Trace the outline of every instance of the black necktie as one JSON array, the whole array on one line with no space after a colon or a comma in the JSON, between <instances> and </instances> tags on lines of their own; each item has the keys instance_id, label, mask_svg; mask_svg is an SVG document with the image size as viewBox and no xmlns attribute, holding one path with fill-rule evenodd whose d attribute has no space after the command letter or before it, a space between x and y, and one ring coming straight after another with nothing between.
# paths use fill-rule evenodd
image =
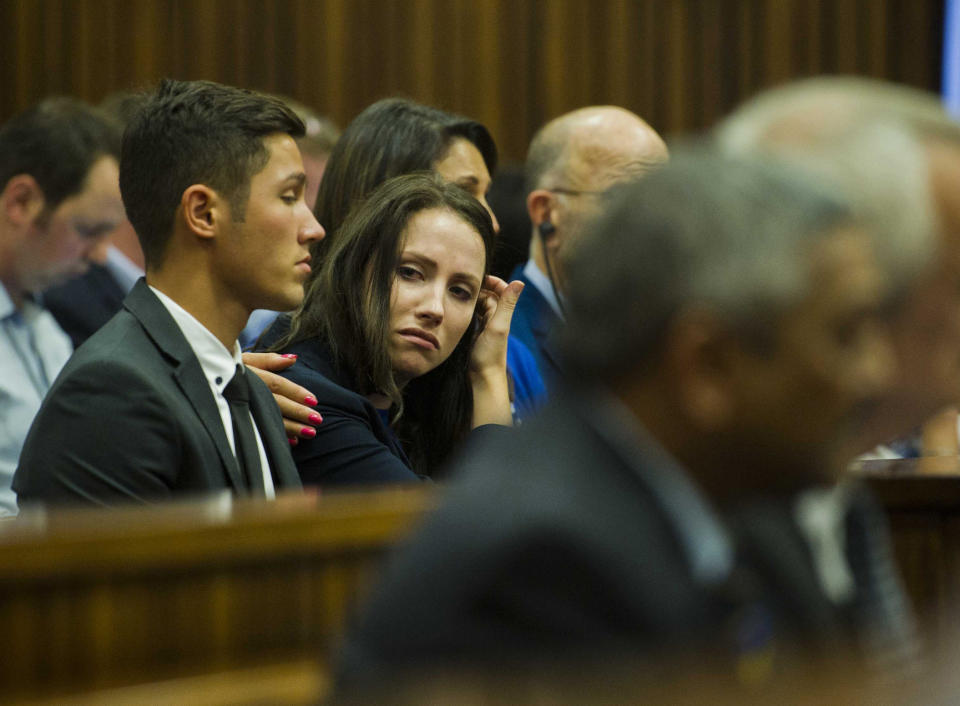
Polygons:
<instances>
[{"instance_id":1,"label":"black necktie","mask_svg":"<svg viewBox=\"0 0 960 706\"><path fill-rule=\"evenodd\" d=\"M250 413L249 402L250 393L248 381L243 366L238 365L235 374L223 391L223 396L229 401L234 436L235 454L242 473L245 477L253 495L259 497L265 497L264 481L255 432Z\"/></svg>"}]
</instances>

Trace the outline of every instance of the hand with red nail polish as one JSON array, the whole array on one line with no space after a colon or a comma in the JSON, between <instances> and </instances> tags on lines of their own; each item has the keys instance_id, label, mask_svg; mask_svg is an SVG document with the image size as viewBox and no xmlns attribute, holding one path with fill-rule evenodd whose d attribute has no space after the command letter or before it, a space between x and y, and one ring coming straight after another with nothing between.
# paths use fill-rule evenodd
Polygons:
<instances>
[{"instance_id":1,"label":"hand with red nail polish","mask_svg":"<svg viewBox=\"0 0 960 706\"><path fill-rule=\"evenodd\" d=\"M321 423L321 417L311 408L317 405L317 400L311 391L277 374L277 372L285 370L297 362L297 354L257 353L243 353L245 365L266 384L271 391L282 415L287 436L293 446L298 437L311 438L316 435L316 430L309 425ZM303 433L307 428L313 433L308 435Z\"/></svg>"}]
</instances>

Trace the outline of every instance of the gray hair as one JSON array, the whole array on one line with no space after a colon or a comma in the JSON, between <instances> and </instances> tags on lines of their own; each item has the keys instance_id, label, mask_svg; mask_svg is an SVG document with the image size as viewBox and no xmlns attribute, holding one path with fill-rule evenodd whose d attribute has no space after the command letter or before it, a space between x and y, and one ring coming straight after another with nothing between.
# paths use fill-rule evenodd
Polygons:
<instances>
[{"instance_id":1,"label":"gray hair","mask_svg":"<svg viewBox=\"0 0 960 706\"><path fill-rule=\"evenodd\" d=\"M688 307L706 307L744 335L770 339L778 317L809 291L806 253L813 241L851 222L848 205L794 166L767 158L730 157L701 149L682 153L659 171L610 191L608 205L564 265L569 273L568 324L563 331L562 346L572 374L609 380L629 371L653 365L671 320Z\"/></svg>"},{"instance_id":2,"label":"gray hair","mask_svg":"<svg viewBox=\"0 0 960 706\"><path fill-rule=\"evenodd\" d=\"M774 153L796 161L831 187L841 191L850 202L856 216L874 236L878 258L894 285L902 288L909 285L919 271L929 263L936 247L937 221L930 190L927 159L923 142L934 138L960 142L960 125L951 119L935 96L917 90L868 79L845 77L824 77L803 81L766 92L737 110L718 127L715 137L720 148L731 154Z\"/></svg>"}]
</instances>

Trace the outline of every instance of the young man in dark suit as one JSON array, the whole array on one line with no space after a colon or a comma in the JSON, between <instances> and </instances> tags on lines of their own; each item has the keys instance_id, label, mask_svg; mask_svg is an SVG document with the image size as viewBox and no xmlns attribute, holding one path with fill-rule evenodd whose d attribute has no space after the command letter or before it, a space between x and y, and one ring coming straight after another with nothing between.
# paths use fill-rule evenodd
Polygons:
<instances>
[{"instance_id":1,"label":"young man in dark suit","mask_svg":"<svg viewBox=\"0 0 960 706\"><path fill-rule=\"evenodd\" d=\"M178 495L228 488L236 494L272 497L278 488L299 486L277 408L266 386L244 371L236 338L254 308L286 310L299 304L310 268L308 246L324 234L304 200L305 173L295 139L304 133L303 123L278 100L214 83L164 81L124 133L120 169L121 190L127 213L140 239L146 259L146 275L125 300L124 309L73 356L53 386L31 428L14 481L19 502L112 504L155 501Z\"/></svg>"}]
</instances>

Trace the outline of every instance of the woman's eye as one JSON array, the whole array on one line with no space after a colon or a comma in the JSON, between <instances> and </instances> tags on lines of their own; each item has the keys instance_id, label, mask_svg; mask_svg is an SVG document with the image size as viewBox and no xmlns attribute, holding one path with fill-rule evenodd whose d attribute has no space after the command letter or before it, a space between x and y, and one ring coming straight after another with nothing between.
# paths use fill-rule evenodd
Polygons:
<instances>
[{"instance_id":1,"label":"woman's eye","mask_svg":"<svg viewBox=\"0 0 960 706\"><path fill-rule=\"evenodd\" d=\"M473 295L471 291L463 287L452 287L450 291L457 298L462 300L467 301L471 300Z\"/></svg>"},{"instance_id":2,"label":"woman's eye","mask_svg":"<svg viewBox=\"0 0 960 706\"><path fill-rule=\"evenodd\" d=\"M420 278L420 272L414 268L409 266L399 266L397 269L397 274L402 278L411 280Z\"/></svg>"}]
</instances>

